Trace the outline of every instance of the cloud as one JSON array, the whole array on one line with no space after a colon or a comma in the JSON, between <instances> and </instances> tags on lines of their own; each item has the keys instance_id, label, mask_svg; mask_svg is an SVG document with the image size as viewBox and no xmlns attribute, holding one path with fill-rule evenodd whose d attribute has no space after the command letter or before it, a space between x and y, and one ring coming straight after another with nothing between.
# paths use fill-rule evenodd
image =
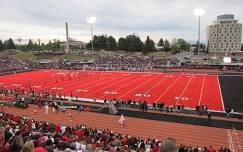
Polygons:
<instances>
[{"instance_id":1,"label":"cloud","mask_svg":"<svg viewBox=\"0 0 243 152\"><path fill-rule=\"evenodd\" d=\"M197 35L198 20L192 13L194 8L202 7L207 11L206 15L202 17L202 40L205 41L206 29L206 25L211 24L213 20L215 20L217 15L229 13L235 14L236 19L242 22L243 20L243 0L199 0L175 0L113 0L50 0L0 0L0 23L1 29L0 31L1 39L5 39L12 37L16 39L19 37L26 39L31 38L36 39L40 38L45 40L57 38L64 40L65 38L65 28L64 23L68 20L69 26L70 36L83 41L89 41L90 37L90 27L86 22L86 18L90 16L97 16L97 22L94 26L94 32L97 34L107 33L108 34L113 35L117 38L126 36L128 34L136 33L144 39L148 35L156 41L161 37L171 40L173 38L183 38L189 41L196 41Z\"/></svg>"}]
</instances>

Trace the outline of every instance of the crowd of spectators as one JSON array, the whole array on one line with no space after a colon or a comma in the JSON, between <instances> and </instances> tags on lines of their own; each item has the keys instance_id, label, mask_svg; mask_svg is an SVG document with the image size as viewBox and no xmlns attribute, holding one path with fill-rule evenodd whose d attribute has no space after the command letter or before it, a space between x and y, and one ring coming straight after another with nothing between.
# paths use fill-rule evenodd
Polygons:
<instances>
[{"instance_id":1,"label":"crowd of spectators","mask_svg":"<svg viewBox=\"0 0 243 152\"><path fill-rule=\"evenodd\" d=\"M0 151L3 152L60 152L58 151L73 152L77 151L84 152L105 152L103 151L112 152L120 152L118 151L127 152L178 152L217 152L212 146L206 147L196 147L194 148L183 145L176 145L176 141L171 138L167 138L162 141L155 139L144 139L137 137L133 137L129 135L123 135L112 131L107 129L96 129L88 127L84 125L80 125L73 127L62 124L54 124L50 122L42 122L31 119L27 117L22 117L16 116L9 114L4 113L0 113L0 124L2 128L0 128ZM230 150L226 148L222 148L217 151L222 152L229 152Z\"/></svg>"},{"instance_id":2,"label":"crowd of spectators","mask_svg":"<svg viewBox=\"0 0 243 152\"><path fill-rule=\"evenodd\" d=\"M48 59L36 61L34 61L30 59L26 59L22 61L20 61L12 57L4 56L0 57L0 70L2 69L15 68L22 68L26 67L30 68L53 69L58 69L81 70L91 70L95 71L99 70L106 71L142 71L157 68L159 68L169 64L173 66L177 66L178 62L178 60L173 58L167 59L169 58L160 58L153 56L130 56L126 55L122 56L118 55L108 55L106 56L97 54L96 56L92 55L91 57L95 59L91 61L80 62L82 61L73 61L63 60L55 61ZM18 69L15 70L18 71Z\"/></svg>"},{"instance_id":3,"label":"crowd of spectators","mask_svg":"<svg viewBox=\"0 0 243 152\"><path fill-rule=\"evenodd\" d=\"M0 59L0 73L2 73L12 71L16 71L24 69L24 64L18 60L12 57L6 56L1 56Z\"/></svg>"},{"instance_id":4,"label":"crowd of spectators","mask_svg":"<svg viewBox=\"0 0 243 152\"><path fill-rule=\"evenodd\" d=\"M128 56L120 56L111 55L107 56L97 56L95 60L93 61L84 62L76 61L68 61L62 60L55 62L49 62L43 63L39 62L38 64L33 62L31 66L36 68L53 69L61 69L80 70L103 71L143 71L146 69L152 69L157 67L161 67L166 65L169 63L172 65L177 65L177 60L175 59L162 59L154 57L150 57Z\"/></svg>"},{"instance_id":5,"label":"crowd of spectators","mask_svg":"<svg viewBox=\"0 0 243 152\"><path fill-rule=\"evenodd\" d=\"M92 70L92 69L108 71L119 71L123 70L128 71L143 71L146 69L151 69L164 66L168 64L176 66L178 62L176 59L169 59L165 58L163 59L152 56L151 57L149 56L141 57L143 56L118 56L112 55L114 56L101 56L92 64L88 67Z\"/></svg>"}]
</instances>

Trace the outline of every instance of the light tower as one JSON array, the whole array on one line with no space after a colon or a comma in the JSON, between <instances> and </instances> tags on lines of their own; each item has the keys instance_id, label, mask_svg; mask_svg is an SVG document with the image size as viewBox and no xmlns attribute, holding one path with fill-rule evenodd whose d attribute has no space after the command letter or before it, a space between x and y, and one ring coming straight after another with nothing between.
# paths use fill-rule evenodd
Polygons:
<instances>
[{"instance_id":1,"label":"light tower","mask_svg":"<svg viewBox=\"0 0 243 152\"><path fill-rule=\"evenodd\" d=\"M194 16L198 16L199 18L198 22L199 20L198 25L198 43L197 41L198 45L198 55L199 57L200 47L200 29L201 31L200 27L201 28L200 26L201 22L200 24L201 20L200 22L200 17L204 15L205 13L204 9L198 8L199 9L195 9L193 12Z\"/></svg>"},{"instance_id":2,"label":"light tower","mask_svg":"<svg viewBox=\"0 0 243 152\"><path fill-rule=\"evenodd\" d=\"M96 17L94 16L90 16L92 17L87 18L86 22L87 20L87 24L88 22L91 26L91 38L92 48L92 52L94 50L93 41L93 37L94 39L93 34L93 25L96 21Z\"/></svg>"}]
</instances>

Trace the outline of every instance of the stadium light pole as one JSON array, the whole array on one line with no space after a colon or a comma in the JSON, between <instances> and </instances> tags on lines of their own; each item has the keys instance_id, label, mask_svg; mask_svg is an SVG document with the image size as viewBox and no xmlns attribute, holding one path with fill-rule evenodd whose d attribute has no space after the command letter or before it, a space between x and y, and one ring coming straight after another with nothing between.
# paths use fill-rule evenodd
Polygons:
<instances>
[{"instance_id":1,"label":"stadium light pole","mask_svg":"<svg viewBox=\"0 0 243 152\"><path fill-rule=\"evenodd\" d=\"M206 13L204 9L198 8L193 11L194 16L198 16L199 20L198 21L198 43L197 41L198 45L198 57L199 59L200 45L200 35L201 25L200 27L201 21L200 22L201 18L200 20L201 16L205 15L205 13Z\"/></svg>"},{"instance_id":2,"label":"stadium light pole","mask_svg":"<svg viewBox=\"0 0 243 152\"><path fill-rule=\"evenodd\" d=\"M87 21L87 23L91 25L91 37L92 49L92 53L94 48L93 43L93 37L94 39L93 34L93 23L94 25L96 21L96 17L94 16L90 16L92 17L88 17L86 21Z\"/></svg>"}]
</instances>

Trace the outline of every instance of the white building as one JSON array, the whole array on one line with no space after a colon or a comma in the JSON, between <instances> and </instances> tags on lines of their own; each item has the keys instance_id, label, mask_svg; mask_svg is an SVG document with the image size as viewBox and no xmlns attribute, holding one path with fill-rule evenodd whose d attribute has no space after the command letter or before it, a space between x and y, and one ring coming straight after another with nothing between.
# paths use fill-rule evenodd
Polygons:
<instances>
[{"instance_id":1,"label":"white building","mask_svg":"<svg viewBox=\"0 0 243 152\"><path fill-rule=\"evenodd\" d=\"M217 20L213 22L213 24L208 26L207 29L207 47L209 52L237 52L241 50L242 27L242 23L238 23L238 21L234 19L234 15L228 14L223 15L217 16Z\"/></svg>"},{"instance_id":2,"label":"white building","mask_svg":"<svg viewBox=\"0 0 243 152\"><path fill-rule=\"evenodd\" d=\"M85 43L82 41L78 41L74 39L69 38L68 43L69 47L69 51L72 50L78 50L82 49L86 47L87 43ZM62 43L61 46L64 47L66 46L66 41Z\"/></svg>"}]
</instances>

